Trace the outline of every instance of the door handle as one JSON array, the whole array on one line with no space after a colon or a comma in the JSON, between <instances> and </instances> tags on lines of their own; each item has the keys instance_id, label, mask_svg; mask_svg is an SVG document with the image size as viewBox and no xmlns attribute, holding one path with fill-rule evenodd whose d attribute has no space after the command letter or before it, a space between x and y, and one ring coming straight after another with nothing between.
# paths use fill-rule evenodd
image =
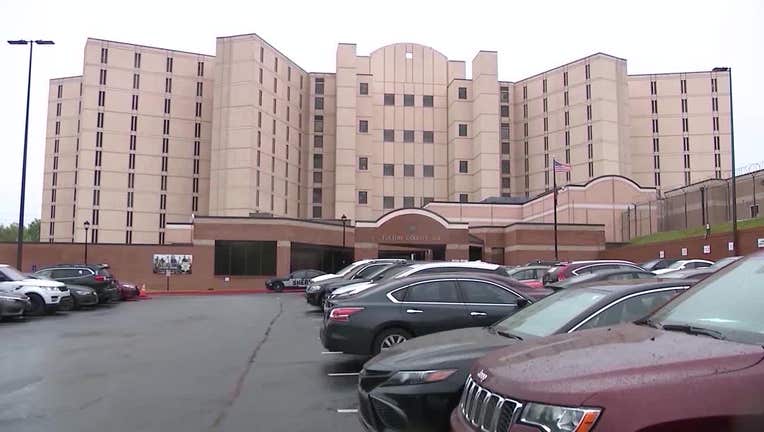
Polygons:
<instances>
[{"instance_id":1,"label":"door handle","mask_svg":"<svg viewBox=\"0 0 764 432\"><path fill-rule=\"evenodd\" d=\"M487 313L481 312L476 312L474 311L470 313L470 316L477 317L482 317L487 316Z\"/></svg>"},{"instance_id":2,"label":"door handle","mask_svg":"<svg viewBox=\"0 0 764 432\"><path fill-rule=\"evenodd\" d=\"M421 313L424 311L417 309L408 309L407 308L406 313L413 314Z\"/></svg>"}]
</instances>

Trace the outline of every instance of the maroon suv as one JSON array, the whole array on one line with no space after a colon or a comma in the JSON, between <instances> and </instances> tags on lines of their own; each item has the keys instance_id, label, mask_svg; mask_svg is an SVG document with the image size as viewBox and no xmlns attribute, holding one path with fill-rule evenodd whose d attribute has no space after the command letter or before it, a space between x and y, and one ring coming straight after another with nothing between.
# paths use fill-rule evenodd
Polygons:
<instances>
[{"instance_id":1,"label":"maroon suv","mask_svg":"<svg viewBox=\"0 0 764 432\"><path fill-rule=\"evenodd\" d=\"M745 432L764 431L764 253L739 261L700 283L647 318L632 324L560 335L519 344L492 353L476 362L469 377L460 403L450 418L453 431L516 432L546 431L551 432Z\"/></svg>"}]
</instances>

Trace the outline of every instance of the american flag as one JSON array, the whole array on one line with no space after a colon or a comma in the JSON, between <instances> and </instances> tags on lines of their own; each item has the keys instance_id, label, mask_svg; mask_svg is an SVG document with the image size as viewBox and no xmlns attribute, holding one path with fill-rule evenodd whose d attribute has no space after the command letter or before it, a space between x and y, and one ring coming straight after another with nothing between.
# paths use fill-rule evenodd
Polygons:
<instances>
[{"instance_id":1,"label":"american flag","mask_svg":"<svg viewBox=\"0 0 764 432\"><path fill-rule=\"evenodd\" d=\"M570 164L563 163L556 160L553 160L553 169L555 173L564 172L570 172L571 168Z\"/></svg>"}]
</instances>

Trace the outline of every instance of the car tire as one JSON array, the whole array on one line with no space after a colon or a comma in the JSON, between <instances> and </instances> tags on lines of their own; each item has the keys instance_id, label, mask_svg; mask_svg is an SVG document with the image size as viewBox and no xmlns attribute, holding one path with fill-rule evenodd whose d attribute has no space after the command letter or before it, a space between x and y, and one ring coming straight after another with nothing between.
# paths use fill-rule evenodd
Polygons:
<instances>
[{"instance_id":1,"label":"car tire","mask_svg":"<svg viewBox=\"0 0 764 432\"><path fill-rule=\"evenodd\" d=\"M376 355L383 351L412 338L412 335L406 330L399 328L392 328L382 331L375 337L372 353Z\"/></svg>"},{"instance_id":2,"label":"car tire","mask_svg":"<svg viewBox=\"0 0 764 432\"><path fill-rule=\"evenodd\" d=\"M46 305L43 299L39 294L32 293L27 294L32 304L32 308L25 314L32 316L43 316L46 312Z\"/></svg>"},{"instance_id":3,"label":"car tire","mask_svg":"<svg viewBox=\"0 0 764 432\"><path fill-rule=\"evenodd\" d=\"M283 283L279 282L276 282L272 284L272 287L273 291L278 292L282 292L284 288L284 287Z\"/></svg>"}]
</instances>

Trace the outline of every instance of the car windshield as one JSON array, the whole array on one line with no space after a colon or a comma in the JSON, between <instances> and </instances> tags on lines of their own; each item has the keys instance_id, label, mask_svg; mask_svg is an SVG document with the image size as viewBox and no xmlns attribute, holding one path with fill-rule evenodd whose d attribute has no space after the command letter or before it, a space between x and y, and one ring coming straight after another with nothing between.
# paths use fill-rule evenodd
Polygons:
<instances>
[{"instance_id":1,"label":"car windshield","mask_svg":"<svg viewBox=\"0 0 764 432\"><path fill-rule=\"evenodd\" d=\"M16 269L12 267L4 267L0 269L0 270L9 280L14 281L22 281L28 278Z\"/></svg>"},{"instance_id":2,"label":"car windshield","mask_svg":"<svg viewBox=\"0 0 764 432\"><path fill-rule=\"evenodd\" d=\"M579 275L566 279L556 282L549 286L552 288L568 288L568 287L583 283L587 281L592 280L599 277L599 274L595 273L589 273L585 274Z\"/></svg>"},{"instance_id":3,"label":"car windshield","mask_svg":"<svg viewBox=\"0 0 764 432\"><path fill-rule=\"evenodd\" d=\"M665 268L670 269L679 269L689 261L678 261L671 264L667 267Z\"/></svg>"},{"instance_id":4,"label":"car windshield","mask_svg":"<svg viewBox=\"0 0 764 432\"><path fill-rule=\"evenodd\" d=\"M676 301L669 304L649 318L655 326L674 325L682 325L719 332L723 338L745 343L764 344L764 270L764 256L759 255L743 260L727 271L716 273L697 285Z\"/></svg>"},{"instance_id":5,"label":"car windshield","mask_svg":"<svg viewBox=\"0 0 764 432\"><path fill-rule=\"evenodd\" d=\"M723 258L717 261L708 268L710 268L715 270L720 269L738 260L740 258L738 257L726 257L728 258Z\"/></svg>"},{"instance_id":6,"label":"car windshield","mask_svg":"<svg viewBox=\"0 0 764 432\"><path fill-rule=\"evenodd\" d=\"M359 263L352 263L335 273L338 276L344 276L361 264Z\"/></svg>"},{"instance_id":7,"label":"car windshield","mask_svg":"<svg viewBox=\"0 0 764 432\"><path fill-rule=\"evenodd\" d=\"M368 274L368 278L377 280L387 278L393 275L397 274L402 271L405 266L398 266L394 265L390 266L384 267L369 275Z\"/></svg>"},{"instance_id":8,"label":"car windshield","mask_svg":"<svg viewBox=\"0 0 764 432\"><path fill-rule=\"evenodd\" d=\"M494 329L523 337L543 337L553 334L587 308L594 304L605 296L603 292L587 289L575 289L577 290L562 291L545 298L522 309L513 315L494 325Z\"/></svg>"}]
</instances>

